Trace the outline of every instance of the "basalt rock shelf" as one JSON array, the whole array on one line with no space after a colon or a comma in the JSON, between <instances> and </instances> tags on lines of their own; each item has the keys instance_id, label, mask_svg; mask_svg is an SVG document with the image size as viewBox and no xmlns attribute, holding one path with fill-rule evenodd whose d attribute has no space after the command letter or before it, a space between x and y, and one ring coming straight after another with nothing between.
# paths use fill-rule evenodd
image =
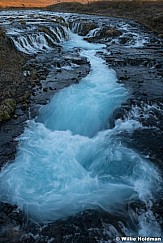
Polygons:
<instances>
[{"instance_id":1,"label":"basalt rock shelf","mask_svg":"<svg viewBox=\"0 0 163 243\"><path fill-rule=\"evenodd\" d=\"M19 52L23 53L29 57L24 67L24 76L27 81L36 83L30 95L29 113L24 114L21 108L21 103L17 104L15 118L1 125L1 145L2 165L10 161L2 170L0 174L1 190L1 228L0 235L2 242L116 242L116 237L125 236L149 236L161 237L162 233L161 209L162 195L162 156L161 152L162 126L162 92L163 88L162 71L162 40L149 33L140 25L121 19L72 14L65 14L30 10L30 11L1 11L1 24ZM12 139L16 137L21 133L21 135L13 145ZM30 119L24 128L22 124L27 118ZM17 152L14 146L18 143ZM9 143L14 150L8 148ZM15 131L10 131L15 125Z\"/></svg>"}]
</instances>

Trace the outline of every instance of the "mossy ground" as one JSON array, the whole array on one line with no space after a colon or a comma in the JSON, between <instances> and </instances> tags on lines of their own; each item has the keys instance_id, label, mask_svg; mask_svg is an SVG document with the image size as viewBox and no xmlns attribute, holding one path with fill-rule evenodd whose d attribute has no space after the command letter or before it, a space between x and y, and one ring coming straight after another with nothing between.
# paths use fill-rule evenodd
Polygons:
<instances>
[{"instance_id":1,"label":"mossy ground","mask_svg":"<svg viewBox=\"0 0 163 243\"><path fill-rule=\"evenodd\" d=\"M0 112L5 114L1 114L1 118L5 118L6 116L6 120L10 118L10 115L5 115L6 110L5 112L4 108L8 106L4 105L6 100L10 100L12 99L17 102L20 102L22 96L23 96L26 89L27 84L23 83L25 82L23 74L23 66L26 60L26 58L15 49L14 45L10 39L6 36L5 32L1 27L0 29L0 107L4 109L0 111ZM14 113L13 109L11 113Z\"/></svg>"},{"instance_id":2,"label":"mossy ground","mask_svg":"<svg viewBox=\"0 0 163 243\"><path fill-rule=\"evenodd\" d=\"M17 104L24 111L28 109L30 96L32 92L32 87L34 87L38 78L36 72L35 67L30 69L30 77L27 78L25 74L24 75L25 70L24 68L29 58L28 56L16 50L15 46L11 39L8 38L6 34L4 29L0 27L0 122L8 120L14 116L14 112ZM9 101L13 100L15 104L14 109L8 109L7 103L9 99Z\"/></svg>"}]
</instances>

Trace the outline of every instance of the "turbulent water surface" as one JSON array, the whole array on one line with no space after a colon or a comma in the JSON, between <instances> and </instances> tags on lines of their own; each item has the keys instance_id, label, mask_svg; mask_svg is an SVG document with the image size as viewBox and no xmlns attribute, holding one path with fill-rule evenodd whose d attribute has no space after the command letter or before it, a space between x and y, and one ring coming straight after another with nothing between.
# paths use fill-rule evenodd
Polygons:
<instances>
[{"instance_id":1,"label":"turbulent water surface","mask_svg":"<svg viewBox=\"0 0 163 243\"><path fill-rule=\"evenodd\" d=\"M90 44L80 36L69 29L67 23L72 16L64 15L59 21L53 13L44 12L44 14L33 12L23 12L18 16L18 12L11 16L10 12L1 14L6 21L4 25L17 48L24 53L33 54L42 51L49 51L57 45L61 45L67 52L76 49L89 60L91 67L90 73L78 84L74 84L58 92L47 105L41 107L37 119L28 122L27 127L19 139L19 148L14 162L4 167L0 175L1 187L1 201L16 204L26 212L30 217L39 222L47 222L69 216L86 209L95 209L102 208L114 214L126 215L126 204L130 201L139 200L146 204L147 210L137 217L138 226L134 234L157 236L161 234L160 229L151 210L153 200L158 196L161 181L159 173L151 162L143 158L133 150L126 147L120 139L119 134L124 131L129 133L141 125L133 119L118 120L114 128L110 124L113 112L129 95L124 87L118 84L114 70L110 69L98 54L106 51L106 46L102 44ZM136 38L130 45L142 45L144 40L135 33ZM118 22L117 27L130 30L126 24ZM100 26L95 31L91 31L87 36L96 35ZM72 29L76 33L79 26L74 24Z\"/></svg>"}]
</instances>

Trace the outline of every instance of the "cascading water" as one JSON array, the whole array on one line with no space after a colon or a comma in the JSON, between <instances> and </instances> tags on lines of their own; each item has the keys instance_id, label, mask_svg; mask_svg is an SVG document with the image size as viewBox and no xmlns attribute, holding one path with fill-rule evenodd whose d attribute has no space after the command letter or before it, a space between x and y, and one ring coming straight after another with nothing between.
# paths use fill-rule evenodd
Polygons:
<instances>
[{"instance_id":1,"label":"cascading water","mask_svg":"<svg viewBox=\"0 0 163 243\"><path fill-rule=\"evenodd\" d=\"M54 30L51 26L49 29L43 26L41 30L41 28L38 30L31 30L31 33L29 34L24 33L26 34L21 33L16 35L11 36L12 39L14 43L18 50L27 54L32 54L37 53L41 51L49 51L53 48L67 39L67 32L66 34L67 29L64 27L58 27L54 28ZM32 32L36 31L39 33L34 33ZM62 33L60 29L60 28L62 29Z\"/></svg>"},{"instance_id":2,"label":"cascading water","mask_svg":"<svg viewBox=\"0 0 163 243\"><path fill-rule=\"evenodd\" d=\"M24 11L23 10L21 15L20 13L19 19L13 15L10 17L10 21L6 21L6 18L4 23L3 19L2 22L7 29L7 33L9 36L13 41L17 49L22 52L28 54L32 55L37 53L42 52L52 51L53 48L61 44L68 39L68 29L66 24L63 18L55 16L51 16L50 20L46 15L44 17L40 18L40 14L38 13L33 12L32 16L26 15ZM0 18L0 22L1 24L1 20ZM32 20L30 19L33 18Z\"/></svg>"},{"instance_id":3,"label":"cascading water","mask_svg":"<svg viewBox=\"0 0 163 243\"><path fill-rule=\"evenodd\" d=\"M108 118L111 118L114 109L121 104L125 97L126 92L124 88L116 83L116 77L114 71L108 68L105 64L102 59L96 56L96 51L101 50L104 45L90 44L85 41L83 41L81 37L71 33L71 41L67 42L64 46L67 48L78 47L86 49L80 53L84 56L90 61L91 67L91 71L89 75L85 78L82 81L79 85L72 85L69 89L65 89L57 94L52 100L49 105L42 108L40 114L38 121L42 122L49 128L53 130L69 130L73 133L91 137L95 135L99 131L103 129L108 127Z\"/></svg>"},{"instance_id":4,"label":"cascading water","mask_svg":"<svg viewBox=\"0 0 163 243\"><path fill-rule=\"evenodd\" d=\"M97 56L98 51L102 52L105 51L105 45L97 44L90 44L77 35L70 32L70 40L64 43L63 46L66 50L71 50L75 47L80 49L81 55L87 57L91 65L91 72L79 83L64 89L55 95L47 105L42 107L36 120L28 121L28 126L19 139L19 148L14 162L4 167L0 175L1 187L1 200L8 203L16 204L34 219L40 222L48 222L68 216L87 209L93 209L102 208L110 212L122 215L126 213L125 206L130 200L140 200L146 205L148 213L141 214L139 218L139 228L135 234L141 233L142 236L147 234L153 236L153 226L157 236L161 234L159 226L153 222L154 216L151 211L152 201L157 195L161 181L159 174L156 169L150 162L142 158L134 151L124 146L118 135L123 131L132 132L135 126L135 120L118 121L115 127L111 129L109 125L109 120L112 116L113 112L127 97L127 93L124 87L117 83L115 72L107 67L103 59ZM144 220L148 217L150 211L151 212L148 220Z\"/></svg>"}]
</instances>

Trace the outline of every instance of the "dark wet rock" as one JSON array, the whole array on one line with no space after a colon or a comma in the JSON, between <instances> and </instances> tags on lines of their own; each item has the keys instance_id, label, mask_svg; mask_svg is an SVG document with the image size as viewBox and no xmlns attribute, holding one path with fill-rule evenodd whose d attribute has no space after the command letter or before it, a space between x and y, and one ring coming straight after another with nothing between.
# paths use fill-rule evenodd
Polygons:
<instances>
[{"instance_id":1,"label":"dark wet rock","mask_svg":"<svg viewBox=\"0 0 163 243\"><path fill-rule=\"evenodd\" d=\"M43 225L38 225L31 222L27 225L22 228L20 237L17 242L64 242L62 241L71 242L98 242L99 240L103 241L107 241L111 240L111 242L115 242L115 238L118 231L119 236L125 236L125 227L127 223L127 218L121 221L117 216L114 216L107 212L103 210L86 210L86 211L79 213L74 216L69 217L65 219ZM15 238L10 238L11 242ZM27 232L24 234L22 233Z\"/></svg>"},{"instance_id":2,"label":"dark wet rock","mask_svg":"<svg viewBox=\"0 0 163 243\"><path fill-rule=\"evenodd\" d=\"M72 61L72 63L74 63L78 65L85 64L87 63L87 59L85 58L74 58L70 61Z\"/></svg>"},{"instance_id":3,"label":"dark wet rock","mask_svg":"<svg viewBox=\"0 0 163 243\"><path fill-rule=\"evenodd\" d=\"M121 44L125 44L129 42L131 39L132 38L126 37L120 37L119 40L120 45Z\"/></svg>"},{"instance_id":4,"label":"dark wet rock","mask_svg":"<svg viewBox=\"0 0 163 243\"><path fill-rule=\"evenodd\" d=\"M112 66L116 71L118 79L123 83L124 83L127 88L130 92L132 96L141 101L147 101L154 100L152 101L162 100L163 92L163 80L161 75L159 75L162 69L162 55L161 51L162 45L160 45L160 49L156 50L152 48L146 48L146 46L143 48L132 48L132 50L127 47L122 48L117 46L109 47L109 51L111 51L111 54L105 55L105 59L111 67Z\"/></svg>"},{"instance_id":5,"label":"dark wet rock","mask_svg":"<svg viewBox=\"0 0 163 243\"><path fill-rule=\"evenodd\" d=\"M17 145L18 142L14 139L20 135L21 135L24 129L25 124L24 123L28 118L28 116L24 114L24 113L21 109L21 112L19 112L19 110L14 111L16 112L17 118L13 118L5 122L0 123L0 137L4 139L1 139L0 142L0 169L1 169L3 165L7 162L14 160L16 151ZM21 114L23 113L23 115Z\"/></svg>"},{"instance_id":6,"label":"dark wet rock","mask_svg":"<svg viewBox=\"0 0 163 243\"><path fill-rule=\"evenodd\" d=\"M132 145L134 148L142 152L143 155L149 156L149 158L155 165L160 167L161 171L162 170L162 166L163 156L162 152L163 150L163 132L160 131L160 133L157 129L153 129L152 128L148 129L143 129L134 131L131 137L130 146Z\"/></svg>"},{"instance_id":7,"label":"dark wet rock","mask_svg":"<svg viewBox=\"0 0 163 243\"><path fill-rule=\"evenodd\" d=\"M3 242L18 242L20 239L22 233L21 230L22 225L23 227L24 217L21 211L15 206L10 205L10 204L0 202L0 241Z\"/></svg>"},{"instance_id":8,"label":"dark wet rock","mask_svg":"<svg viewBox=\"0 0 163 243\"><path fill-rule=\"evenodd\" d=\"M107 26L105 26L98 30L96 34L97 35L90 37L85 37L84 39L88 41L89 42L95 42L95 43L100 41L104 39L105 40L112 40L112 39L117 37L121 35L122 33L121 31L115 28Z\"/></svg>"},{"instance_id":9,"label":"dark wet rock","mask_svg":"<svg viewBox=\"0 0 163 243\"><path fill-rule=\"evenodd\" d=\"M98 35L100 38L115 37L120 36L122 33L122 31L118 30L118 29L106 26L107 27L103 27L99 32Z\"/></svg>"},{"instance_id":10,"label":"dark wet rock","mask_svg":"<svg viewBox=\"0 0 163 243\"><path fill-rule=\"evenodd\" d=\"M157 216L158 218L159 216L159 221L161 225L163 231L163 219L162 221L163 217L163 195L160 195L160 196L159 200L155 203L154 203L152 208L155 213Z\"/></svg>"},{"instance_id":11,"label":"dark wet rock","mask_svg":"<svg viewBox=\"0 0 163 243\"><path fill-rule=\"evenodd\" d=\"M74 32L77 33L82 36L86 36L90 31L98 27L98 25L96 23L92 22L90 22L86 21L86 22L82 20L75 20L75 24L74 26L74 21L70 21L69 24L71 30L72 28Z\"/></svg>"},{"instance_id":12,"label":"dark wet rock","mask_svg":"<svg viewBox=\"0 0 163 243\"><path fill-rule=\"evenodd\" d=\"M90 31L98 27L97 26L95 23L84 23L84 26L83 24L82 29L79 34L82 36L86 36Z\"/></svg>"},{"instance_id":13,"label":"dark wet rock","mask_svg":"<svg viewBox=\"0 0 163 243\"><path fill-rule=\"evenodd\" d=\"M96 242L99 240L103 241L107 241L111 239L112 239L114 243L116 231L117 232L122 236L126 234L123 232L122 225L127 223L126 222L120 223L120 219L117 217L110 214L109 213L102 210L98 211L98 210L88 210L71 217L70 217L66 220L58 221L54 223L50 224L46 227L46 226L43 228L42 233L43 236L47 236L51 238L53 237L56 243L57 242L61 241L64 239L68 241L69 242L75 241L76 242ZM110 228L114 228L114 233L109 235Z\"/></svg>"}]
</instances>

